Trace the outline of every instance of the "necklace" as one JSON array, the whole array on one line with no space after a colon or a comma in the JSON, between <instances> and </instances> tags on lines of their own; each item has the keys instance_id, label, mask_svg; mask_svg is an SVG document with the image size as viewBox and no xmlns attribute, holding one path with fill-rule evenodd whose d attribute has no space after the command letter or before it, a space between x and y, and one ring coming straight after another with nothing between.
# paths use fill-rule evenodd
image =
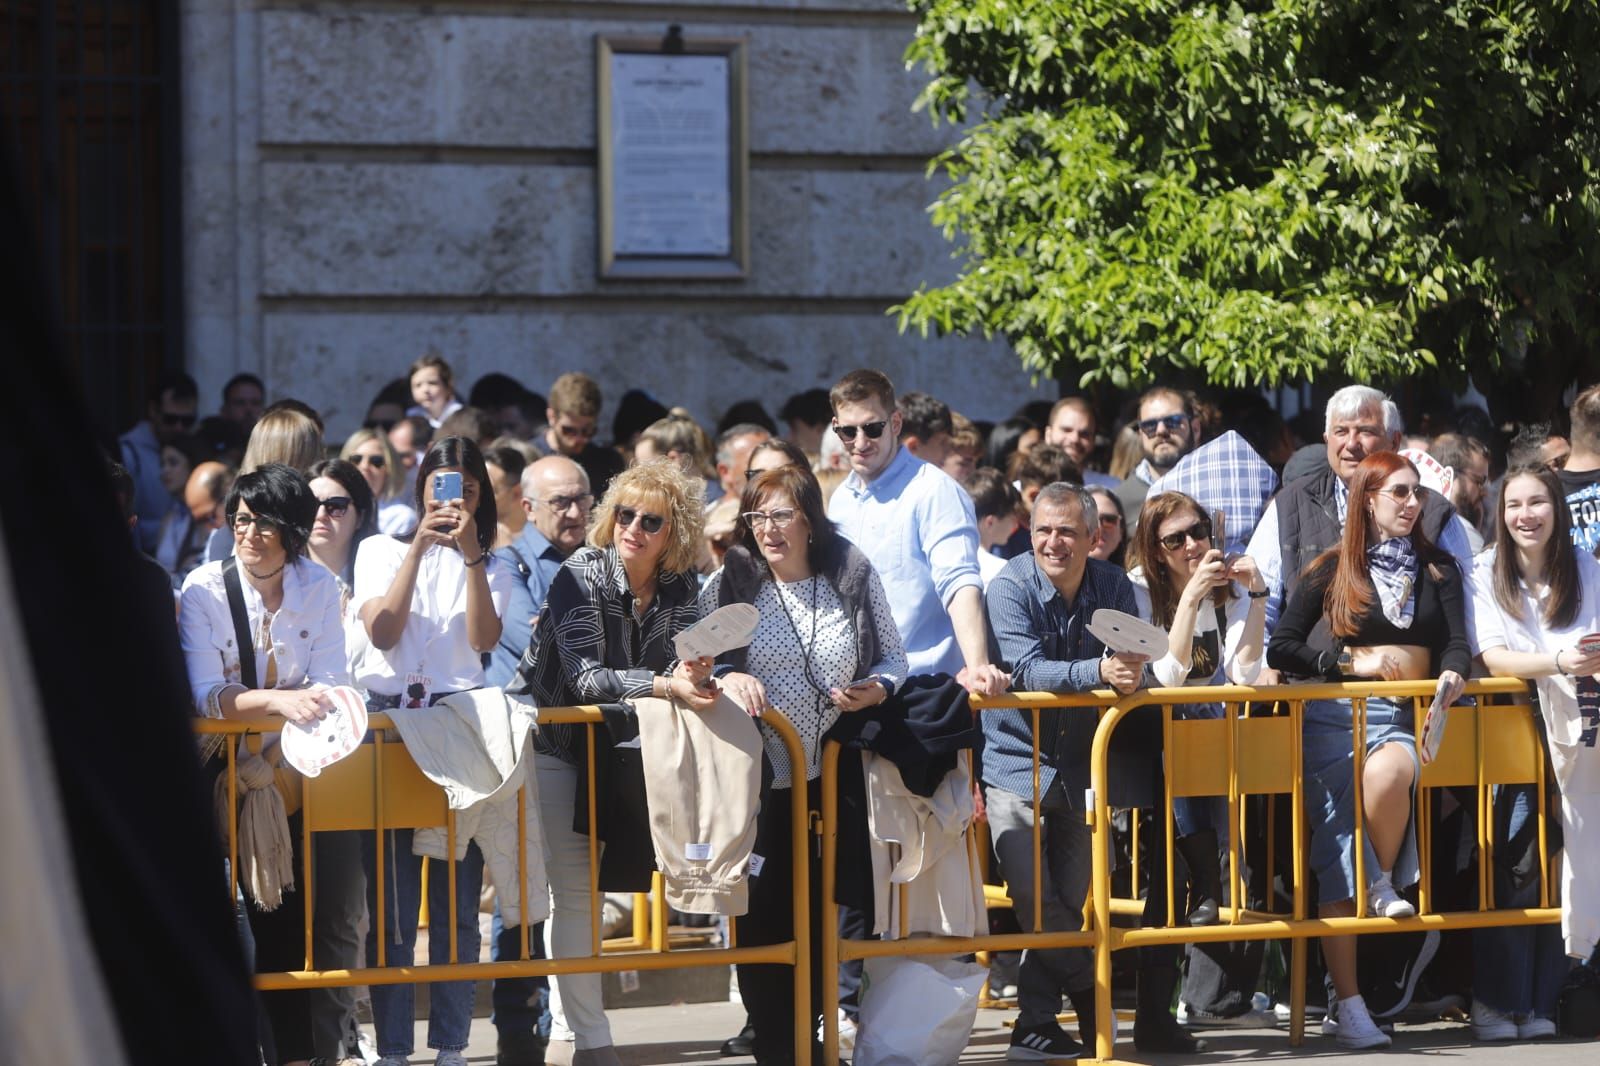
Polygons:
<instances>
[{"instance_id":1,"label":"necklace","mask_svg":"<svg viewBox=\"0 0 1600 1066\"><path fill-rule=\"evenodd\" d=\"M244 568L249 576L255 580L260 581L269 580L284 570L287 564L287 559L279 567L265 574L259 574L247 567Z\"/></svg>"},{"instance_id":2,"label":"necklace","mask_svg":"<svg viewBox=\"0 0 1600 1066\"><path fill-rule=\"evenodd\" d=\"M802 658L802 671L804 679L815 695L813 710L816 726L816 736L807 755L807 764L805 768L805 779L809 781L809 772L812 765L816 763L821 739L824 714L824 703L829 697L828 688L816 680L812 673L812 665L817 637L818 598L817 579L814 575L811 580L811 599L810 640L809 645L801 639L799 631L783 593L783 583L774 580L774 592ZM798 778L791 773L791 788Z\"/></svg>"}]
</instances>

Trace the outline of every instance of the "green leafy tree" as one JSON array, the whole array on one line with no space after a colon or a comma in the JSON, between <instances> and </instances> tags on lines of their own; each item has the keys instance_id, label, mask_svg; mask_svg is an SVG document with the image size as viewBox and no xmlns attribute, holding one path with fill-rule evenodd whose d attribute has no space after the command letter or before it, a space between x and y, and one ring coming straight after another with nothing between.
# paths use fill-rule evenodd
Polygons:
<instances>
[{"instance_id":1,"label":"green leafy tree","mask_svg":"<svg viewBox=\"0 0 1600 1066\"><path fill-rule=\"evenodd\" d=\"M1165 368L1189 369L1220 385L1271 384L1338 373L1362 380L1395 378L1434 368L1488 378L1526 371L1529 356L1571 367L1594 361L1600 334L1600 7L1592 0L1517 2L1482 0L913 0L922 22L907 57L933 76L920 101L939 120L970 122L958 143L933 163L951 182L931 209L932 219L957 246L962 272L950 285L921 288L898 308L902 328L1004 335L1033 372L1125 386L1143 383Z\"/></svg>"}]
</instances>

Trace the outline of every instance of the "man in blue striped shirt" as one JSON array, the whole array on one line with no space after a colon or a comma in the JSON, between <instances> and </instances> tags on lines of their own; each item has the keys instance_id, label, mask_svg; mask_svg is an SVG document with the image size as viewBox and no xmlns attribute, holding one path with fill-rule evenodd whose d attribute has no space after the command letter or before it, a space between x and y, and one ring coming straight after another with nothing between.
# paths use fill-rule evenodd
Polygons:
<instances>
[{"instance_id":1,"label":"man in blue striped shirt","mask_svg":"<svg viewBox=\"0 0 1600 1066\"><path fill-rule=\"evenodd\" d=\"M1098 517L1093 497L1078 487L1056 482L1043 488L1036 499L1031 534L1032 552L1008 561L986 592L988 618L1001 658L1009 667L1017 690L1083 692L1110 686L1129 692L1138 686L1141 666L1133 660L1104 656L1104 645L1086 629L1096 608L1136 611L1133 589L1125 574L1114 565L1089 558ZM1095 722L1092 710L1066 709L1041 711L1039 784L1043 869L1039 904L1046 931L1082 929L1082 907L1090 877L1090 836L1080 804L1089 779L1089 749ZM982 770L991 835L1020 925L1031 929L1034 910L1032 856L1033 797L1031 712L1009 708L980 714L984 738ZM1063 991L1071 998L1085 1042L1094 1039L1093 967L1088 949L1062 948L1026 951L1018 977L1019 1015L1008 1053L1010 1060L1039 1061L1078 1056L1083 1049L1056 1024Z\"/></svg>"},{"instance_id":2,"label":"man in blue striped shirt","mask_svg":"<svg viewBox=\"0 0 1600 1066\"><path fill-rule=\"evenodd\" d=\"M1144 681L1143 656L1106 654L1105 645L1086 628L1098 609L1137 613L1132 585L1119 567L1089 557L1099 516L1092 496L1080 486L1057 482L1042 489L1034 503L1030 553L1011 560L987 589L988 618L1000 653L1018 690L1072 692L1111 688L1126 695ZM1090 834L1083 817L1084 791L1089 783L1089 758L1097 718L1091 708L1041 711L1039 789L1042 845L1041 914L1045 930L1079 930L1090 874ZM1031 711L1001 710L981 714L984 742L982 774L992 838L1019 922L1031 929L1034 911L1032 850L1033 798ZM1054 1020L1065 992L1079 1014L1082 1039L1092 1041L1095 1029L1091 960L1087 949L1031 949L1025 953L1018 979L1019 1016L1008 1053L1011 1060L1040 1061L1074 1057L1083 1050ZM1201 1048L1179 1028L1167 1008L1177 973L1168 965L1141 975L1136 1041L1144 1051L1195 1051ZM1119 731L1112 762L1119 785L1130 793L1122 802L1149 806L1161 797L1153 771L1160 760L1134 730ZM1163 988L1168 999L1156 1003Z\"/></svg>"}]
</instances>

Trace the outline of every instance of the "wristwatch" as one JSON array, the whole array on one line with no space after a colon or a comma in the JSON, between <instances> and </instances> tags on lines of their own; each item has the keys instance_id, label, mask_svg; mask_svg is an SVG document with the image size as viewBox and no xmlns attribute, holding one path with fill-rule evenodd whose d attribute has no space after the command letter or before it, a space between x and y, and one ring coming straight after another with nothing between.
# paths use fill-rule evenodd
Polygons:
<instances>
[{"instance_id":1,"label":"wristwatch","mask_svg":"<svg viewBox=\"0 0 1600 1066\"><path fill-rule=\"evenodd\" d=\"M1342 675L1349 676L1353 673L1353 657L1351 651L1347 648L1340 648L1335 664Z\"/></svg>"}]
</instances>

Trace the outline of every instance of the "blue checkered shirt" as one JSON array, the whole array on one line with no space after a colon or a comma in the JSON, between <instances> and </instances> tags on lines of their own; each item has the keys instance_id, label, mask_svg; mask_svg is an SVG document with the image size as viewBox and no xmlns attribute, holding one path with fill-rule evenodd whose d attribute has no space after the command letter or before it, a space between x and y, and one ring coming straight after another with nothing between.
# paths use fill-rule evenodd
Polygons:
<instances>
[{"instance_id":1,"label":"blue checkered shirt","mask_svg":"<svg viewBox=\"0 0 1600 1066\"><path fill-rule=\"evenodd\" d=\"M1070 605L1040 571L1031 552L1010 560L989 585L985 595L988 618L1001 657L1012 674L1014 691L1082 692L1107 687L1099 675L1104 646L1087 628L1096 609L1107 608L1137 615L1134 588L1124 572L1112 564L1090 558L1075 600ZM1041 711L1040 795L1045 794L1060 777L1069 802L1076 807L1089 780L1089 757L1097 718L1093 709L1067 708ZM982 776L985 783L1027 798L1033 796L1031 711L1007 709L980 713L984 742Z\"/></svg>"},{"instance_id":2,"label":"blue checkered shirt","mask_svg":"<svg viewBox=\"0 0 1600 1066\"><path fill-rule=\"evenodd\" d=\"M1230 554L1244 552L1252 534L1278 485L1278 475L1238 433L1230 430L1184 456L1175 467L1150 485L1147 500L1167 491L1183 492L1201 503L1208 515L1219 509L1224 510L1226 537L1223 551Z\"/></svg>"}]
</instances>

